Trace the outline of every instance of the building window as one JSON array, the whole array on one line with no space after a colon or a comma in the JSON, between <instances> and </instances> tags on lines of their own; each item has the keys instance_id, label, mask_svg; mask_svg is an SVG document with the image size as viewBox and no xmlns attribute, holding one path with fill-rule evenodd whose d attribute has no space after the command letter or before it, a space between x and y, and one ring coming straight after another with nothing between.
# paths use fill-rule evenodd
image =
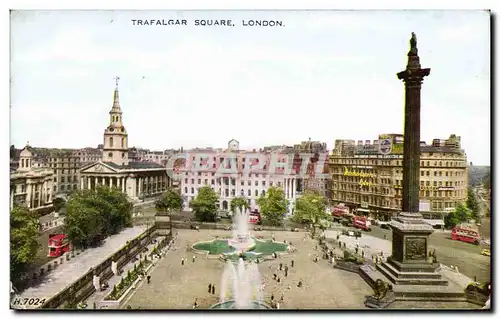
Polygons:
<instances>
[{"instance_id":1,"label":"building window","mask_svg":"<svg viewBox=\"0 0 500 319\"><path fill-rule=\"evenodd\" d=\"M424 171L421 171L421 176L424 176Z\"/></svg>"},{"instance_id":2,"label":"building window","mask_svg":"<svg viewBox=\"0 0 500 319\"><path fill-rule=\"evenodd\" d=\"M188 183L188 179L186 177L185 182L187 185Z\"/></svg>"},{"instance_id":3,"label":"building window","mask_svg":"<svg viewBox=\"0 0 500 319\"><path fill-rule=\"evenodd\" d=\"M215 185L215 180L212 179L211 181L211 185Z\"/></svg>"},{"instance_id":4,"label":"building window","mask_svg":"<svg viewBox=\"0 0 500 319\"><path fill-rule=\"evenodd\" d=\"M240 193L243 198L244 195L244 191L245 190L241 189Z\"/></svg>"},{"instance_id":5,"label":"building window","mask_svg":"<svg viewBox=\"0 0 500 319\"><path fill-rule=\"evenodd\" d=\"M121 147L124 148L124 138L121 138Z\"/></svg>"},{"instance_id":6,"label":"building window","mask_svg":"<svg viewBox=\"0 0 500 319\"><path fill-rule=\"evenodd\" d=\"M110 137L109 139L110 147L113 147L113 137Z\"/></svg>"},{"instance_id":7,"label":"building window","mask_svg":"<svg viewBox=\"0 0 500 319\"><path fill-rule=\"evenodd\" d=\"M255 196L258 197L258 190L255 190Z\"/></svg>"},{"instance_id":8,"label":"building window","mask_svg":"<svg viewBox=\"0 0 500 319\"><path fill-rule=\"evenodd\" d=\"M194 194L194 189L195 188L191 187L191 194Z\"/></svg>"},{"instance_id":9,"label":"building window","mask_svg":"<svg viewBox=\"0 0 500 319\"><path fill-rule=\"evenodd\" d=\"M255 182L255 186L258 186L259 184L257 180Z\"/></svg>"},{"instance_id":10,"label":"building window","mask_svg":"<svg viewBox=\"0 0 500 319\"><path fill-rule=\"evenodd\" d=\"M266 187L264 186L266 186L266 181L262 181L262 186Z\"/></svg>"},{"instance_id":11,"label":"building window","mask_svg":"<svg viewBox=\"0 0 500 319\"><path fill-rule=\"evenodd\" d=\"M251 196L251 190L249 188L248 192L248 196Z\"/></svg>"},{"instance_id":12,"label":"building window","mask_svg":"<svg viewBox=\"0 0 500 319\"><path fill-rule=\"evenodd\" d=\"M187 194L188 193L188 189L186 186L184 189L184 193Z\"/></svg>"},{"instance_id":13,"label":"building window","mask_svg":"<svg viewBox=\"0 0 500 319\"><path fill-rule=\"evenodd\" d=\"M191 179L191 184L195 184L195 180L193 179Z\"/></svg>"},{"instance_id":14,"label":"building window","mask_svg":"<svg viewBox=\"0 0 500 319\"><path fill-rule=\"evenodd\" d=\"M426 171L426 176L430 176L430 172L428 171Z\"/></svg>"}]
</instances>

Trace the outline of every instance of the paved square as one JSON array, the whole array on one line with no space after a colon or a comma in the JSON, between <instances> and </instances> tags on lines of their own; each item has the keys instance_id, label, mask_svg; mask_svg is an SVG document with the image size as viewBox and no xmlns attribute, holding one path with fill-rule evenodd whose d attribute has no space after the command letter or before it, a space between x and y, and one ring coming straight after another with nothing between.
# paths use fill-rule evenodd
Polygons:
<instances>
[{"instance_id":1,"label":"paved square","mask_svg":"<svg viewBox=\"0 0 500 319\"><path fill-rule=\"evenodd\" d=\"M313 262L314 255L320 252L315 250L317 241L308 238L304 243L305 232L253 232L253 235L269 238L274 234L276 241L289 240L298 250L274 260L262 262L258 265L264 285L264 293L265 301L269 303L272 294L277 301L283 294L284 302L279 304L281 309L365 309L364 302L366 296L372 294L372 290L359 275L333 268L327 261L322 259L317 263ZM230 236L232 231L210 230L173 230L178 232L178 238L174 247L158 264L151 274L151 284L144 283L137 287L137 290L127 303L134 309L191 309L196 298L200 308L206 308L219 302L220 284L224 268L224 263L217 259L207 259L204 255L200 255L187 251L187 247L199 241L212 239L216 236ZM278 271L280 262L289 266L288 277L284 277L284 271ZM209 295L208 290L208 283L216 284L216 295ZM272 277L275 272L283 280L278 284ZM184 256L186 260L185 265L181 266L181 260ZM300 289L296 283L303 280L303 285ZM195 263L191 262L193 254L197 256ZM291 268L292 259L295 263L295 267Z\"/></svg>"}]
</instances>

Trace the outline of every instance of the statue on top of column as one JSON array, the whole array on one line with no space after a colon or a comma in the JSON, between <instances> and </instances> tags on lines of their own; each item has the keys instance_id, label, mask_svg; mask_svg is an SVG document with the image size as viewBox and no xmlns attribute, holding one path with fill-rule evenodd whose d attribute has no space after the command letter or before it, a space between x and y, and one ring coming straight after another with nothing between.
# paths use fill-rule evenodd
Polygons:
<instances>
[{"instance_id":1,"label":"statue on top of column","mask_svg":"<svg viewBox=\"0 0 500 319\"><path fill-rule=\"evenodd\" d=\"M410 53L415 54L415 55L418 54L417 44L417 40L416 35L413 31L411 34L412 36L410 40Z\"/></svg>"}]
</instances>

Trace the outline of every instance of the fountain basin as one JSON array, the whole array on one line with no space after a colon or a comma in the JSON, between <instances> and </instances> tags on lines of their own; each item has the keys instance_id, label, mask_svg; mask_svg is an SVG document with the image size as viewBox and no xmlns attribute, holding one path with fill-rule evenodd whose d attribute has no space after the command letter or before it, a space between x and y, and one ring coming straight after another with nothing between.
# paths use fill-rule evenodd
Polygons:
<instances>
[{"instance_id":1,"label":"fountain basin","mask_svg":"<svg viewBox=\"0 0 500 319\"><path fill-rule=\"evenodd\" d=\"M236 309L235 306L235 301L233 300L230 300L219 303L218 303L210 307L210 309ZM251 301L250 303L250 307L247 309L255 309L253 310L260 309L269 309L271 308L264 303L265 302L257 301Z\"/></svg>"},{"instance_id":2,"label":"fountain basin","mask_svg":"<svg viewBox=\"0 0 500 319\"><path fill-rule=\"evenodd\" d=\"M241 252L245 259L255 260L258 257L262 257L270 255L276 252L286 252L288 249L288 245L283 243L272 242L272 240L259 240L251 236L252 246L242 252L231 245L233 240L225 240L217 239L210 241L196 243L191 247L196 250L208 252L209 255L217 255L224 256L231 260L233 259L237 260Z\"/></svg>"}]
</instances>

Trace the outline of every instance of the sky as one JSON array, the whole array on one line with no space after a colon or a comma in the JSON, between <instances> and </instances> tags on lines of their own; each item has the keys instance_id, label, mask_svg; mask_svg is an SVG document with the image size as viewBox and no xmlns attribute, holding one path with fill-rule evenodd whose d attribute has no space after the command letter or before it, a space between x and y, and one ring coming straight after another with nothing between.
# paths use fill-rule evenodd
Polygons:
<instances>
[{"instance_id":1,"label":"sky","mask_svg":"<svg viewBox=\"0 0 500 319\"><path fill-rule=\"evenodd\" d=\"M22 148L28 141L31 146L67 148L95 147L103 141L103 133L109 122L108 113L112 107L116 76L120 76L119 89L124 123L129 135L129 145L156 150L201 147L225 148L230 139L237 139L244 150L270 145L292 145L308 139L326 142L331 150L336 139L374 140L382 133L403 133L404 85L395 75L406 67L411 32L416 32L422 67L431 68L431 75L424 80L422 90L421 139L429 143L435 138L448 138L450 134L460 135L468 158L475 165L490 165L490 16L486 11L16 11L11 16L11 143ZM187 19L188 26L134 26L131 19ZM242 25L242 20L280 20L282 27L250 27ZM195 20L232 20L234 27L194 26Z\"/></svg>"}]
</instances>

